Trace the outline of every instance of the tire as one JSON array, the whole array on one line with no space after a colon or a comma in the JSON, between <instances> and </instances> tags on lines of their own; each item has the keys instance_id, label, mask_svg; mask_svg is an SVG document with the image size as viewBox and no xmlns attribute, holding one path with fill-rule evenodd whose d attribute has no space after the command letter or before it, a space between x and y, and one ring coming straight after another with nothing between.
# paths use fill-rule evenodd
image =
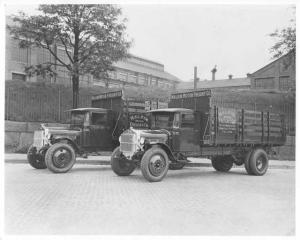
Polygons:
<instances>
[{"instance_id":1,"label":"tire","mask_svg":"<svg viewBox=\"0 0 300 240\"><path fill-rule=\"evenodd\" d=\"M42 153L37 153L37 148L32 145L31 145L28 150L27 154L27 158L28 162L33 168L40 169L46 169L47 167L45 163L45 151L41 152Z\"/></svg>"},{"instance_id":2,"label":"tire","mask_svg":"<svg viewBox=\"0 0 300 240\"><path fill-rule=\"evenodd\" d=\"M76 156L73 147L66 143L55 143L50 147L46 153L45 160L46 165L49 170L55 173L64 173L69 171L73 166L76 160Z\"/></svg>"},{"instance_id":3,"label":"tire","mask_svg":"<svg viewBox=\"0 0 300 240\"><path fill-rule=\"evenodd\" d=\"M269 165L268 162L269 162L267 154L264 150L259 148L260 149L255 149L251 155L251 156L249 160L249 164L250 170L253 175L260 176L264 175L267 171Z\"/></svg>"},{"instance_id":4,"label":"tire","mask_svg":"<svg viewBox=\"0 0 300 240\"><path fill-rule=\"evenodd\" d=\"M211 161L212 163L213 168L218 171L223 172L227 172L232 168L233 164L233 158L230 156L215 156L217 157L213 157Z\"/></svg>"},{"instance_id":5,"label":"tire","mask_svg":"<svg viewBox=\"0 0 300 240\"><path fill-rule=\"evenodd\" d=\"M244 166L246 171L249 175L253 175L253 174L250 168L250 159L253 152L253 150L250 150L246 155L244 161Z\"/></svg>"},{"instance_id":6,"label":"tire","mask_svg":"<svg viewBox=\"0 0 300 240\"><path fill-rule=\"evenodd\" d=\"M169 170L181 170L185 165L185 163L170 163L169 166Z\"/></svg>"},{"instance_id":7,"label":"tire","mask_svg":"<svg viewBox=\"0 0 300 240\"><path fill-rule=\"evenodd\" d=\"M117 147L113 152L111 156L111 167L114 173L115 173L119 176L127 176L131 174L135 169L136 168L136 164L133 162L128 161L126 158L121 156L121 154L120 147Z\"/></svg>"},{"instance_id":8,"label":"tire","mask_svg":"<svg viewBox=\"0 0 300 240\"><path fill-rule=\"evenodd\" d=\"M143 156L141 162L141 170L144 177L150 182L157 182L162 180L166 175L169 168L169 159L165 151L159 147L153 147L146 151L146 152Z\"/></svg>"}]
</instances>

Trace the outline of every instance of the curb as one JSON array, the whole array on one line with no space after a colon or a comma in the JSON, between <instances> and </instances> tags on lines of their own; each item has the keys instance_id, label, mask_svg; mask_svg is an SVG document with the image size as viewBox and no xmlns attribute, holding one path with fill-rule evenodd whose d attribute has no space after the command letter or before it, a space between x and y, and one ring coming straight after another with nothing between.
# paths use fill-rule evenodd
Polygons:
<instances>
[{"instance_id":1,"label":"curb","mask_svg":"<svg viewBox=\"0 0 300 240\"><path fill-rule=\"evenodd\" d=\"M76 160L76 164L96 165L110 165L110 161L106 160ZM209 163L188 163L184 166L189 167L211 167L213 166ZM269 165L269 168L272 169L295 169L295 166L283 165ZM28 164L27 160L18 160L8 159L4 161L6 162L4 163L15 164ZM234 165L233 168L244 168L244 166L238 166Z\"/></svg>"}]
</instances>

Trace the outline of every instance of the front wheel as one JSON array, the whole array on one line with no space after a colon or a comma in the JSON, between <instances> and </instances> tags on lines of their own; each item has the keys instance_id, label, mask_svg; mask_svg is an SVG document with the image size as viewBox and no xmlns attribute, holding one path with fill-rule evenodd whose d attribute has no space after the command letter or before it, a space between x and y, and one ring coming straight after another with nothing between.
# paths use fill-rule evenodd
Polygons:
<instances>
[{"instance_id":1,"label":"front wheel","mask_svg":"<svg viewBox=\"0 0 300 240\"><path fill-rule=\"evenodd\" d=\"M76 157L74 149L69 144L63 143L55 143L50 147L46 153L45 160L46 165L49 170L55 173L64 173L69 171L73 166L76 160Z\"/></svg>"},{"instance_id":2,"label":"front wheel","mask_svg":"<svg viewBox=\"0 0 300 240\"><path fill-rule=\"evenodd\" d=\"M113 152L111 158L111 167L113 171L114 172L119 176L127 176L131 174L135 169L136 168L136 164L128 160L123 156L121 154L120 147L117 147Z\"/></svg>"},{"instance_id":3,"label":"front wheel","mask_svg":"<svg viewBox=\"0 0 300 240\"><path fill-rule=\"evenodd\" d=\"M160 181L166 176L169 166L169 159L165 151L159 147L153 147L146 151L146 152L143 156L141 162L141 170L143 175L148 181L152 182L156 182Z\"/></svg>"},{"instance_id":4,"label":"front wheel","mask_svg":"<svg viewBox=\"0 0 300 240\"><path fill-rule=\"evenodd\" d=\"M229 156L217 156L213 157L211 161L212 163L213 168L218 171L223 172L227 172L232 168L233 164L233 160L232 156L228 155Z\"/></svg>"},{"instance_id":5,"label":"front wheel","mask_svg":"<svg viewBox=\"0 0 300 240\"><path fill-rule=\"evenodd\" d=\"M45 152L46 150L38 152L35 146L31 145L28 150L27 154L27 158L28 162L33 168L40 169L46 169L47 167L45 163Z\"/></svg>"}]
</instances>

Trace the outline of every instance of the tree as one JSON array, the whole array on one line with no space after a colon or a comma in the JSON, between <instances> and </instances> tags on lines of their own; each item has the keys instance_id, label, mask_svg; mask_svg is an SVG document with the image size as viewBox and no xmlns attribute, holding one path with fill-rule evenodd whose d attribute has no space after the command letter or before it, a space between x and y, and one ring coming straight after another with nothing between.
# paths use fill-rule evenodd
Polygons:
<instances>
[{"instance_id":1,"label":"tree","mask_svg":"<svg viewBox=\"0 0 300 240\"><path fill-rule=\"evenodd\" d=\"M26 71L28 75L56 75L55 71L56 67L62 67L68 70L72 80L73 94L73 108L77 108L79 97L79 80L81 75L90 74L97 78L107 78L108 71L113 71L112 63L128 57L128 50L131 44L126 38L125 29L126 31L126 19L120 19L122 12L120 8L114 5L105 4L99 5L70 5L65 4L61 5L39 5L40 15L28 16L21 12L17 15L12 16L13 21L17 23L13 26L8 26L12 35L16 38L20 40L19 44L20 48L35 47L46 49L53 57L54 61L47 62L27 67ZM65 60L57 53L56 48L57 44L63 47L67 60Z\"/></svg>"},{"instance_id":2,"label":"tree","mask_svg":"<svg viewBox=\"0 0 300 240\"><path fill-rule=\"evenodd\" d=\"M284 55L289 54L290 58L292 58L294 62L295 61L296 49L296 30L295 21L296 20L292 19L290 21L293 25L280 30L277 29L272 33L268 35L276 39L276 40L275 44L270 48L271 55L272 53L272 58L278 58Z\"/></svg>"}]
</instances>

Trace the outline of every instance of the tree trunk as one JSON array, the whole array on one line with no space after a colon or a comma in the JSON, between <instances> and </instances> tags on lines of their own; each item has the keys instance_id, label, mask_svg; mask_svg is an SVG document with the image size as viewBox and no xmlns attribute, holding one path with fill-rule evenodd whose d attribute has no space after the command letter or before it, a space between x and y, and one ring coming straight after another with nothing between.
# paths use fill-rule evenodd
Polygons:
<instances>
[{"instance_id":1,"label":"tree trunk","mask_svg":"<svg viewBox=\"0 0 300 240\"><path fill-rule=\"evenodd\" d=\"M72 76L73 94L73 109L77 108L78 107L79 99L79 77L78 75L74 75Z\"/></svg>"}]
</instances>

